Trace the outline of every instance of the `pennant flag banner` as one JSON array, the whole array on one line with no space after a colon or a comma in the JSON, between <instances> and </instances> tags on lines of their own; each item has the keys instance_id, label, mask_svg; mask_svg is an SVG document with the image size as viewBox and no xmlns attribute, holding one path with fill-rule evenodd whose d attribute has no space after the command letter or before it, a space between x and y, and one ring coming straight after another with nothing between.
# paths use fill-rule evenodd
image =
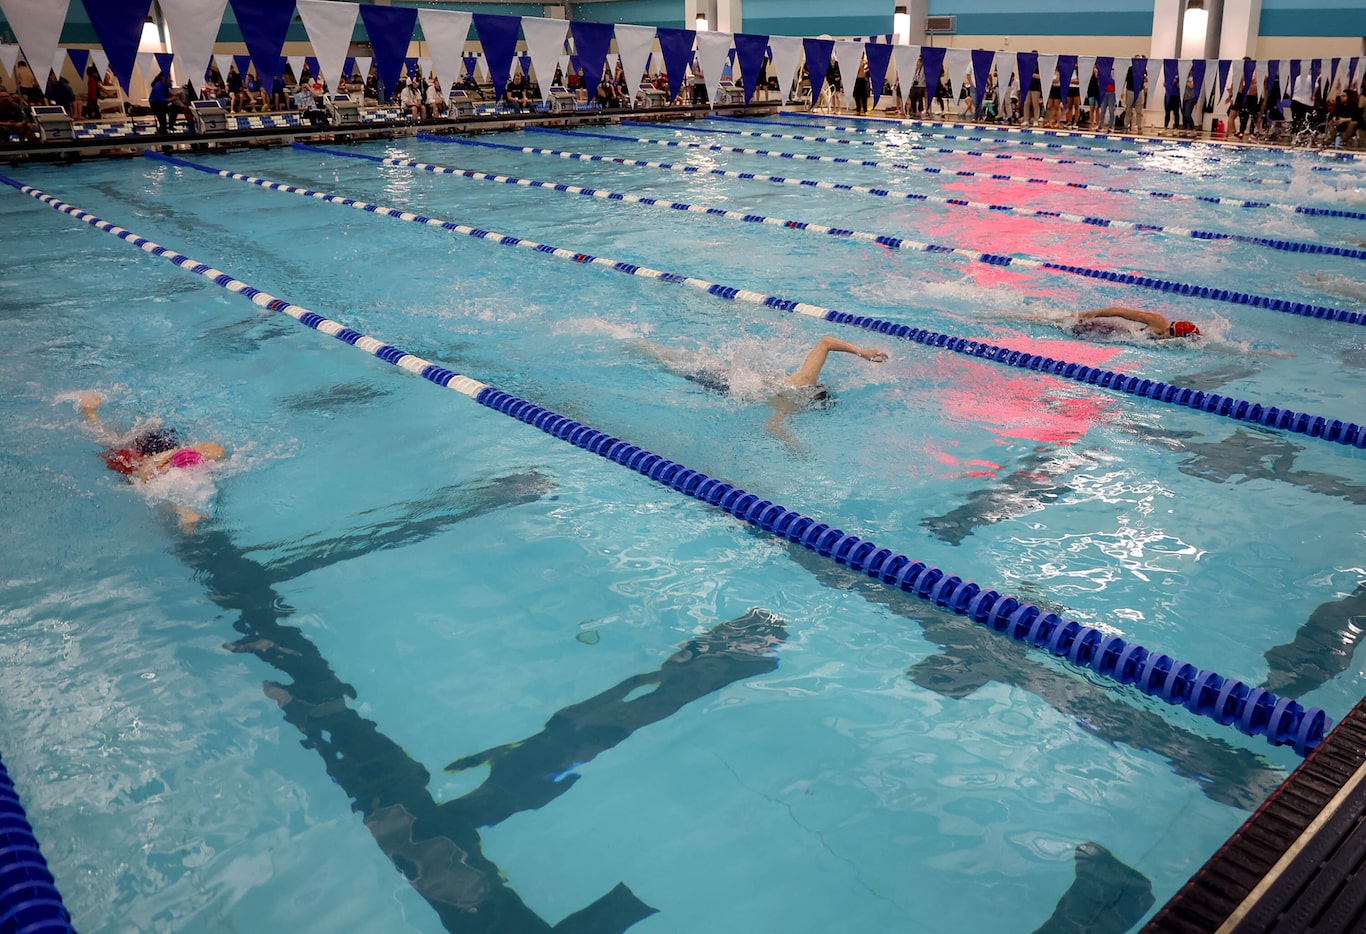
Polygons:
<instances>
[{"instance_id":1,"label":"pennant flag banner","mask_svg":"<svg viewBox=\"0 0 1366 934\"><path fill-rule=\"evenodd\" d=\"M937 89L943 69L943 63L946 51L944 48L922 47L921 52L926 91L926 98L927 102L933 97Z\"/></svg>"},{"instance_id":2,"label":"pennant flag banner","mask_svg":"<svg viewBox=\"0 0 1366 934\"><path fill-rule=\"evenodd\" d=\"M473 19L497 100L502 99L510 73L512 60L515 52L521 17L492 14L474 13Z\"/></svg>"},{"instance_id":3,"label":"pennant flag banner","mask_svg":"<svg viewBox=\"0 0 1366 934\"><path fill-rule=\"evenodd\" d=\"M74 68L78 75L84 78L90 58L89 50L83 49L70 49L69 54Z\"/></svg>"},{"instance_id":4,"label":"pennant flag banner","mask_svg":"<svg viewBox=\"0 0 1366 934\"><path fill-rule=\"evenodd\" d=\"M355 69L359 74L363 83L368 81L373 63L372 57L367 57L361 56L355 58L354 63ZM363 94L363 88L361 93Z\"/></svg>"},{"instance_id":5,"label":"pennant flag banner","mask_svg":"<svg viewBox=\"0 0 1366 934\"><path fill-rule=\"evenodd\" d=\"M892 46L886 43L868 43L865 48L869 69L869 78L872 94L873 107L876 107L879 100L883 93L883 89L886 82L889 65L891 60Z\"/></svg>"},{"instance_id":6,"label":"pennant flag banner","mask_svg":"<svg viewBox=\"0 0 1366 934\"><path fill-rule=\"evenodd\" d=\"M173 78L172 66L176 54L169 52L158 52L153 54L158 68L165 75L168 82L172 82Z\"/></svg>"},{"instance_id":7,"label":"pennant flag banner","mask_svg":"<svg viewBox=\"0 0 1366 934\"><path fill-rule=\"evenodd\" d=\"M656 32L669 84L670 101L678 96L688 64L692 57L695 35L693 30L659 27Z\"/></svg>"},{"instance_id":8,"label":"pennant flag banner","mask_svg":"<svg viewBox=\"0 0 1366 934\"><path fill-rule=\"evenodd\" d=\"M625 78L629 89L630 100L634 103L635 96L634 89L638 87L648 67L650 52L655 36L655 27L616 24L615 31L617 44Z\"/></svg>"},{"instance_id":9,"label":"pennant flag banner","mask_svg":"<svg viewBox=\"0 0 1366 934\"><path fill-rule=\"evenodd\" d=\"M1046 107L1060 56L1053 54L1040 54L1037 59L1037 69L1040 76L1042 95Z\"/></svg>"},{"instance_id":10,"label":"pennant flag banner","mask_svg":"<svg viewBox=\"0 0 1366 934\"><path fill-rule=\"evenodd\" d=\"M1228 79L1231 71L1232 63L1231 59L1222 59L1218 61L1218 95L1221 99L1225 94L1228 87Z\"/></svg>"},{"instance_id":11,"label":"pennant flag banner","mask_svg":"<svg viewBox=\"0 0 1366 934\"><path fill-rule=\"evenodd\" d=\"M758 83L758 75L766 56L769 39L768 35L737 33L734 37L736 56L744 92L744 100L747 105L751 102Z\"/></svg>"},{"instance_id":12,"label":"pennant flag banner","mask_svg":"<svg viewBox=\"0 0 1366 934\"><path fill-rule=\"evenodd\" d=\"M714 101L733 41L732 33L725 32L702 32L697 34L697 52L699 64L702 69L709 103Z\"/></svg>"},{"instance_id":13,"label":"pennant flag banner","mask_svg":"<svg viewBox=\"0 0 1366 934\"><path fill-rule=\"evenodd\" d=\"M908 95L913 84L915 72L920 55L920 47L916 45L898 45L893 48L893 62L896 70L898 83L901 87L903 95Z\"/></svg>"},{"instance_id":14,"label":"pennant flag banner","mask_svg":"<svg viewBox=\"0 0 1366 934\"><path fill-rule=\"evenodd\" d=\"M1079 56L1067 54L1058 56L1057 66L1059 73L1061 91L1064 102L1067 98L1073 75L1077 68ZM1081 92L1085 90L1084 86L1080 88Z\"/></svg>"},{"instance_id":15,"label":"pennant flag banner","mask_svg":"<svg viewBox=\"0 0 1366 934\"><path fill-rule=\"evenodd\" d=\"M1019 77L1019 88L1020 102L1022 107L1030 89L1033 75L1039 73L1042 86L1043 82L1042 74L1039 68L1039 57L1037 53L1029 52L1019 52L1017 56L1017 69Z\"/></svg>"},{"instance_id":16,"label":"pennant flag banner","mask_svg":"<svg viewBox=\"0 0 1366 934\"><path fill-rule=\"evenodd\" d=\"M360 5L360 16L370 41L377 78L387 93L392 93L397 86L399 76L403 69L416 22L417 8L395 7L383 7L367 3Z\"/></svg>"},{"instance_id":17,"label":"pennant flag banner","mask_svg":"<svg viewBox=\"0 0 1366 934\"><path fill-rule=\"evenodd\" d=\"M257 77L264 88L269 89L272 78L279 62L286 34L294 13L294 3L275 0L229 0L242 33L251 61L255 63ZM239 62L239 69L245 77L246 71Z\"/></svg>"},{"instance_id":18,"label":"pennant flag banner","mask_svg":"<svg viewBox=\"0 0 1366 934\"><path fill-rule=\"evenodd\" d=\"M1078 60L1078 70L1079 86L1084 100L1087 96L1096 63L1096 56L1080 56ZM1098 87L1096 100L1099 101L1103 88Z\"/></svg>"},{"instance_id":19,"label":"pennant flag banner","mask_svg":"<svg viewBox=\"0 0 1366 934\"><path fill-rule=\"evenodd\" d=\"M956 98L963 85L963 79L968 74L971 63L971 57L970 50L951 48L946 51L944 58L944 72L948 78L952 96Z\"/></svg>"},{"instance_id":20,"label":"pennant flag banner","mask_svg":"<svg viewBox=\"0 0 1366 934\"><path fill-rule=\"evenodd\" d=\"M613 28L611 24L592 22L571 22L570 28L584 74L584 81L590 101L596 93L601 80L612 37Z\"/></svg>"},{"instance_id":21,"label":"pennant flag banner","mask_svg":"<svg viewBox=\"0 0 1366 934\"><path fill-rule=\"evenodd\" d=\"M344 64L354 31L360 4L333 0L296 0L298 11L316 57L315 76L320 72L331 88L336 89L339 75L344 71Z\"/></svg>"},{"instance_id":22,"label":"pennant flag banner","mask_svg":"<svg viewBox=\"0 0 1366 934\"><path fill-rule=\"evenodd\" d=\"M198 90L203 86L200 76L205 75L212 57L213 48L223 16L227 0L160 0L160 7L165 18L168 32L182 78L192 83Z\"/></svg>"},{"instance_id":23,"label":"pennant flag banner","mask_svg":"<svg viewBox=\"0 0 1366 934\"><path fill-rule=\"evenodd\" d=\"M535 68L543 100L548 100L555 63L563 47L568 30L568 20L524 16L520 22L531 63Z\"/></svg>"},{"instance_id":24,"label":"pennant flag banner","mask_svg":"<svg viewBox=\"0 0 1366 934\"><path fill-rule=\"evenodd\" d=\"M232 55L233 62L236 66L237 70L243 81L244 85L249 71L251 71L251 59L250 55Z\"/></svg>"},{"instance_id":25,"label":"pennant flag banner","mask_svg":"<svg viewBox=\"0 0 1366 934\"><path fill-rule=\"evenodd\" d=\"M1180 62L1176 59L1163 59L1163 71L1164 93L1168 98L1173 95L1180 96Z\"/></svg>"},{"instance_id":26,"label":"pennant flag banner","mask_svg":"<svg viewBox=\"0 0 1366 934\"><path fill-rule=\"evenodd\" d=\"M826 78L835 42L829 39L803 38L803 45L811 91L811 101L812 107L819 101Z\"/></svg>"},{"instance_id":27,"label":"pennant flag banner","mask_svg":"<svg viewBox=\"0 0 1366 934\"><path fill-rule=\"evenodd\" d=\"M67 0L0 0L0 8L16 38L27 62L47 62L51 61L59 44L61 31L65 21L68 5ZM18 59L17 54L8 69L13 76ZM137 22L138 30L146 12L146 8Z\"/></svg>"},{"instance_id":28,"label":"pennant flag banner","mask_svg":"<svg viewBox=\"0 0 1366 934\"><path fill-rule=\"evenodd\" d=\"M50 69L51 73L59 77L63 74L68 57L66 49L59 48L54 54Z\"/></svg>"},{"instance_id":29,"label":"pennant flag banner","mask_svg":"<svg viewBox=\"0 0 1366 934\"><path fill-rule=\"evenodd\" d=\"M0 65L3 65L6 74L14 77L16 65L20 54L20 48L16 45L10 45L0 44Z\"/></svg>"},{"instance_id":30,"label":"pennant flag banner","mask_svg":"<svg viewBox=\"0 0 1366 934\"><path fill-rule=\"evenodd\" d=\"M129 86L141 36L142 26L146 19L150 8L150 0L105 0L89 4L88 13L93 27L102 47L109 57L109 62L125 93L129 92ZM39 61L46 61L52 59L50 54Z\"/></svg>"},{"instance_id":31,"label":"pennant flag banner","mask_svg":"<svg viewBox=\"0 0 1366 934\"><path fill-rule=\"evenodd\" d=\"M157 72L157 64L152 52L141 52L135 54L135 61L136 67L149 87Z\"/></svg>"},{"instance_id":32,"label":"pennant flag banner","mask_svg":"<svg viewBox=\"0 0 1366 934\"><path fill-rule=\"evenodd\" d=\"M1198 97L1203 98L1204 96L1205 79L1207 70L1207 62L1203 59L1197 59L1192 62L1189 74L1190 79L1193 81Z\"/></svg>"},{"instance_id":33,"label":"pennant flag banner","mask_svg":"<svg viewBox=\"0 0 1366 934\"><path fill-rule=\"evenodd\" d=\"M994 52L987 50L973 50L971 54L974 79L974 104L980 109L995 56Z\"/></svg>"},{"instance_id":34,"label":"pennant flag banner","mask_svg":"<svg viewBox=\"0 0 1366 934\"><path fill-rule=\"evenodd\" d=\"M465 70L464 75L477 80L478 56L465 56L463 59Z\"/></svg>"},{"instance_id":35,"label":"pennant flag banner","mask_svg":"<svg viewBox=\"0 0 1366 934\"><path fill-rule=\"evenodd\" d=\"M419 18L433 66L438 76L447 83L447 89L459 81L465 69L464 48L469 35L472 18L469 12L436 10L424 8L419 10ZM473 69L472 63L469 68L471 74Z\"/></svg>"},{"instance_id":36,"label":"pennant flag banner","mask_svg":"<svg viewBox=\"0 0 1366 934\"><path fill-rule=\"evenodd\" d=\"M833 54L837 63L841 77L841 85L846 91L851 90L852 86L861 64L865 45L862 41L842 40L836 40Z\"/></svg>"},{"instance_id":37,"label":"pennant flag banner","mask_svg":"<svg viewBox=\"0 0 1366 934\"><path fill-rule=\"evenodd\" d=\"M1349 64L1347 84L1351 86L1355 84L1357 71L1360 61L1360 56L1354 56L1349 59Z\"/></svg>"},{"instance_id":38,"label":"pennant flag banner","mask_svg":"<svg viewBox=\"0 0 1366 934\"><path fill-rule=\"evenodd\" d=\"M802 41L800 37L778 36L770 36L769 47L772 54L773 72L776 76L779 84L780 100L784 101L788 99L802 53Z\"/></svg>"}]
</instances>

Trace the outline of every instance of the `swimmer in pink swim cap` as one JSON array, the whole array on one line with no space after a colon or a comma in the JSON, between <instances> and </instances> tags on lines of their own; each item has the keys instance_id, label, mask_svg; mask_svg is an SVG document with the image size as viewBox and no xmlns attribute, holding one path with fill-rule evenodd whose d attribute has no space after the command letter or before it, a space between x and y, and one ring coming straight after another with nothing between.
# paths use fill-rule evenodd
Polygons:
<instances>
[{"instance_id":1,"label":"swimmer in pink swim cap","mask_svg":"<svg viewBox=\"0 0 1366 934\"><path fill-rule=\"evenodd\" d=\"M219 461L227 457L224 448L213 441L181 446L176 430L161 427L145 428L128 436L120 436L101 421L98 411L102 398L94 393L80 397L79 406L86 423L93 426L109 447L102 455L106 465L135 482L147 482L170 471L199 469L213 461ZM185 506L173 505L182 530L189 533L204 516Z\"/></svg>"},{"instance_id":2,"label":"swimmer in pink swim cap","mask_svg":"<svg viewBox=\"0 0 1366 934\"><path fill-rule=\"evenodd\" d=\"M1177 338L1195 338L1201 335L1200 329L1192 322L1183 320L1173 321L1159 313L1112 306L1078 313L1073 328L1074 336L1086 336L1091 333L1102 331L1108 326L1105 319L1122 319L1143 325L1148 336L1156 339Z\"/></svg>"}]
</instances>

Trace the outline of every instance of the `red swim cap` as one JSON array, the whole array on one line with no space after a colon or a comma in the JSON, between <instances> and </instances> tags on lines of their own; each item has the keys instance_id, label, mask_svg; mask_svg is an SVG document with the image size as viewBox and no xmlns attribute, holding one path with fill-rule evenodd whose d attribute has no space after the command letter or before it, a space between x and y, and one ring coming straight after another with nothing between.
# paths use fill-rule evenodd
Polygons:
<instances>
[{"instance_id":1,"label":"red swim cap","mask_svg":"<svg viewBox=\"0 0 1366 934\"><path fill-rule=\"evenodd\" d=\"M109 469L125 475L133 474L143 457L136 451L129 448L107 450L103 456L104 461Z\"/></svg>"},{"instance_id":2,"label":"red swim cap","mask_svg":"<svg viewBox=\"0 0 1366 934\"><path fill-rule=\"evenodd\" d=\"M1199 328L1193 323L1189 321L1175 321L1170 325L1170 330L1173 335L1179 338L1183 338L1197 336L1201 334Z\"/></svg>"}]
</instances>

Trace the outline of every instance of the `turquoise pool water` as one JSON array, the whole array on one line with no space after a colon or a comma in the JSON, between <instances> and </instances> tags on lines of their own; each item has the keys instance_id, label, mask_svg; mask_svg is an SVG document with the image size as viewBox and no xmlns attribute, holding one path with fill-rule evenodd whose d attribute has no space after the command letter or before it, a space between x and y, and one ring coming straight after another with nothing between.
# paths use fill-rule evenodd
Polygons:
<instances>
[{"instance_id":1,"label":"turquoise pool water","mask_svg":"<svg viewBox=\"0 0 1366 934\"><path fill-rule=\"evenodd\" d=\"M1128 930L1172 894L1295 764L1295 755L1110 684L754 531L623 469L359 354L7 189L0 303L8 329L1 509L9 528L0 644L7 659L0 744L79 930L542 930L578 916L593 930L1000 931L1043 927L1077 880L1098 881L1118 909L1084 918L1094 930ZM1362 453L997 365L141 159L10 171L14 178L328 317L917 559L1340 716L1361 695ZM203 156L202 163L682 274L1356 422L1366 398L1366 341L1354 326L685 213L423 172L306 150ZM802 188L426 141L348 149L1242 290L1360 311L1359 261ZM525 132L479 140L784 175L1163 224L1360 247L1363 222L1017 183L656 147L586 136ZM1018 175L1366 210L1359 170L1241 168L1285 186L1168 175L1202 150L1124 156L1154 173L1032 163ZM72 400L98 391L107 423L124 429L152 416L231 452L215 473L135 488L105 469ZM824 371L837 404L771 425L770 388L825 333L889 351L880 367L839 354ZM1126 304L1195 320L1208 338L1196 344L1077 340L1064 328L1073 309ZM891 137L858 157L949 168L981 160L898 148ZM732 395L712 393L660 364L650 346L726 375ZM701 123L608 133L748 146ZM180 531L167 503L191 504L210 516L190 535ZM760 148L849 155L849 147L767 139Z\"/></svg>"}]
</instances>

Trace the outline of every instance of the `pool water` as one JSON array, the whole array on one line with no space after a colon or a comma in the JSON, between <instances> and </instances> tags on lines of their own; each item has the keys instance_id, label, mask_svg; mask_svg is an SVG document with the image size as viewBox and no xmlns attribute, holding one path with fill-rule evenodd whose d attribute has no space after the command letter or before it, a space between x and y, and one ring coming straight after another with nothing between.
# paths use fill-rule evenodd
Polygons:
<instances>
[{"instance_id":1,"label":"pool water","mask_svg":"<svg viewBox=\"0 0 1366 934\"><path fill-rule=\"evenodd\" d=\"M1157 909L1295 766L1296 756L1022 647L352 350L6 188L0 308L8 329L0 508L5 521L0 746L79 930L234 930L597 931L1032 931L1051 923L1129 931ZM1126 396L521 249L141 159L9 170L13 178L320 314L930 565L1341 716L1362 693L1363 459L1359 450ZM312 150L276 149L194 157L199 163L702 279L1354 422L1366 397L1366 331L1351 325L752 223L402 168ZM643 195L958 247L1130 272L1362 311L1360 261L804 187L412 139L343 150ZM660 147L584 135L522 132L477 141L796 177L1149 223L1361 247L1362 221L978 178ZM1209 171L1203 147L1108 157L1150 172L1002 160L993 173L1366 211L1362 169L1291 154L1292 170L1218 163L1231 181L1161 171ZM106 469L73 401L93 391L113 430L154 418L231 453L214 472L134 487ZM869 147L729 137L700 122L602 132L981 171L982 158L906 149L904 129ZM778 418L770 393L823 334L888 351L881 366L835 353L823 373L836 404ZM1143 307L1198 323L1202 341L1078 340L1067 328L1073 310L1108 305ZM690 367L722 373L733 392L717 394L676 372ZM179 502L209 515L187 535L167 506ZM1009 140L944 147L1019 153Z\"/></svg>"}]
</instances>

